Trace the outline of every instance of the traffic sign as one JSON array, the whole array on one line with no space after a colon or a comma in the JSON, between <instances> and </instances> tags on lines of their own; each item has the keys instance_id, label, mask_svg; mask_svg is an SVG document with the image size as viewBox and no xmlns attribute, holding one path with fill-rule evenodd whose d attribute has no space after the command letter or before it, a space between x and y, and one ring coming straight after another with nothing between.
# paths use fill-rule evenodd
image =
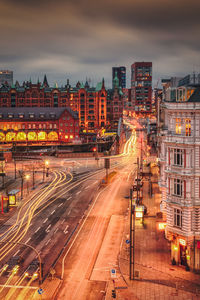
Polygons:
<instances>
[{"instance_id":1,"label":"traffic sign","mask_svg":"<svg viewBox=\"0 0 200 300\"><path fill-rule=\"evenodd\" d=\"M41 288L40 288L37 290L39 295L40 295L44 293L44 290Z\"/></svg>"},{"instance_id":2,"label":"traffic sign","mask_svg":"<svg viewBox=\"0 0 200 300\"><path fill-rule=\"evenodd\" d=\"M127 239L126 242L126 244L129 244L130 242L131 241Z\"/></svg>"},{"instance_id":3,"label":"traffic sign","mask_svg":"<svg viewBox=\"0 0 200 300\"><path fill-rule=\"evenodd\" d=\"M116 278L116 269L112 269L110 270L111 276L111 278Z\"/></svg>"}]
</instances>

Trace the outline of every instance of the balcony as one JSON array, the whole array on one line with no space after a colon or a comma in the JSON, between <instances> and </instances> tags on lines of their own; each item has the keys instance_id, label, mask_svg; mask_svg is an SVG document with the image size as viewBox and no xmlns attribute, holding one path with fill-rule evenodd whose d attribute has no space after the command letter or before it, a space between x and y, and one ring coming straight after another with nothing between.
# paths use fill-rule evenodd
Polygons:
<instances>
[{"instance_id":1,"label":"balcony","mask_svg":"<svg viewBox=\"0 0 200 300\"><path fill-rule=\"evenodd\" d=\"M181 135L176 134L173 132L168 131L167 134L166 136L165 134L164 142L171 143L184 144L188 144L192 145L196 143L200 143L200 137L187 136Z\"/></svg>"}]
</instances>

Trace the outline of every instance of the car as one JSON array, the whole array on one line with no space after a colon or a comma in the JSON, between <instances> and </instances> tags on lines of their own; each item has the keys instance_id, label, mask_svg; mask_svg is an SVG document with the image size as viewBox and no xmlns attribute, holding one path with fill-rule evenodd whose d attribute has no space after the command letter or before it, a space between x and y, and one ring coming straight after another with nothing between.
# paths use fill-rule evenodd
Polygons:
<instances>
[{"instance_id":1,"label":"car","mask_svg":"<svg viewBox=\"0 0 200 300\"><path fill-rule=\"evenodd\" d=\"M20 256L13 256L13 258L12 256L4 266L3 268L4 270L3 274L5 275L9 275L12 271L13 274L16 274L20 266L23 262L23 258Z\"/></svg>"},{"instance_id":2,"label":"car","mask_svg":"<svg viewBox=\"0 0 200 300\"><path fill-rule=\"evenodd\" d=\"M38 278L39 274L39 261L37 260L33 260L26 270L25 273L25 275L28 279L31 278L34 280L36 280Z\"/></svg>"}]
</instances>

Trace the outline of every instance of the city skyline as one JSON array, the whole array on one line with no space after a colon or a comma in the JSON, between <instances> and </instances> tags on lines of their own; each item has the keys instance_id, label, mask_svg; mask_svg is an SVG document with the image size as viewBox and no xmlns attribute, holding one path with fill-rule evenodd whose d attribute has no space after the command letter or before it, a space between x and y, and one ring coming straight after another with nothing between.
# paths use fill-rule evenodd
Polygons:
<instances>
[{"instance_id":1,"label":"city skyline","mask_svg":"<svg viewBox=\"0 0 200 300\"><path fill-rule=\"evenodd\" d=\"M104 77L107 87L111 87L112 81L112 67L123 65L127 67L127 86L130 86L131 64L137 61L153 61L153 81L155 86L158 79L169 76L184 76L195 71L200 72L200 57L199 53L200 45L197 37L200 31L199 11L200 5L197 1L193 0L188 3L184 1L173 2L169 0L162 3L154 0L150 1L120 1L110 2L70 1L66 2L61 0L56 2L56 7L54 1L17 1L8 0L0 2L1 34L1 40L0 63L1 69L9 69L14 71L14 80L22 81L31 78L35 82L46 73L50 84L56 82L60 85L65 84L67 77L73 85L78 81L83 81L90 78L94 85Z\"/></svg>"}]
</instances>

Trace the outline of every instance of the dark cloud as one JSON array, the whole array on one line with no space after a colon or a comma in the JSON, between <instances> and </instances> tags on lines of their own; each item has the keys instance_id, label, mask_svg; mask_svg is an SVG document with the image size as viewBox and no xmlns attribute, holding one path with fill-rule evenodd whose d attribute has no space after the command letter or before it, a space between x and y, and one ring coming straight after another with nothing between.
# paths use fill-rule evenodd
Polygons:
<instances>
[{"instance_id":1,"label":"dark cloud","mask_svg":"<svg viewBox=\"0 0 200 300\"><path fill-rule=\"evenodd\" d=\"M0 1L0 39L1 43L0 52L0 68L12 68L17 78L21 79L31 75L37 77L40 72L48 72L50 77L62 82L67 74L75 81L87 76L97 80L104 76L109 84L111 80L111 67L117 65L126 65L129 71L131 65L134 61L143 60L153 61L154 76L158 77L167 74L186 74L192 72L194 68L200 72L200 42L199 38L200 32L200 20L199 16L200 6L200 1L170 0L103 0L99 1L85 0L56 0L17 0Z\"/></svg>"}]
</instances>

